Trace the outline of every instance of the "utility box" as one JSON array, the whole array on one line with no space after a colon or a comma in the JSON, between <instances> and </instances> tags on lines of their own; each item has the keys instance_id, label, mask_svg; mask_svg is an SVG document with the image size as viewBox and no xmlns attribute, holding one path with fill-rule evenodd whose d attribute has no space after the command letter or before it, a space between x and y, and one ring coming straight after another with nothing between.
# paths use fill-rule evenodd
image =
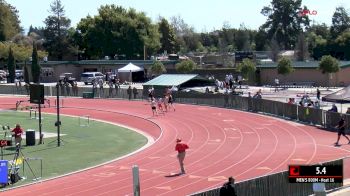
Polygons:
<instances>
[{"instance_id":1,"label":"utility box","mask_svg":"<svg viewBox=\"0 0 350 196\"><path fill-rule=\"evenodd\" d=\"M94 93L92 92L83 92L83 98L94 98Z\"/></svg>"},{"instance_id":2,"label":"utility box","mask_svg":"<svg viewBox=\"0 0 350 196\"><path fill-rule=\"evenodd\" d=\"M35 144L36 139L35 136L35 130L31 129L28 129L26 132L26 145L29 146L34 146Z\"/></svg>"}]
</instances>

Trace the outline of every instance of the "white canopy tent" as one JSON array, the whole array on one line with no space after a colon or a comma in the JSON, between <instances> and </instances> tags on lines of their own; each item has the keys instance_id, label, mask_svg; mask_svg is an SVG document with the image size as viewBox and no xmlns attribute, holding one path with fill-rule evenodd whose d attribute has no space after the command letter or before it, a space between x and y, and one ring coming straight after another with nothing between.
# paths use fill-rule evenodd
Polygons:
<instances>
[{"instance_id":1,"label":"white canopy tent","mask_svg":"<svg viewBox=\"0 0 350 196\"><path fill-rule=\"evenodd\" d=\"M133 76L136 76L138 78L140 78L140 72L143 78L144 70L144 69L138 66L131 63L130 63L125 66L119 69L118 70L118 76L121 82L127 81L132 82L133 82L133 77L134 79L136 78L132 76L134 72L136 74Z\"/></svg>"},{"instance_id":2,"label":"white canopy tent","mask_svg":"<svg viewBox=\"0 0 350 196\"><path fill-rule=\"evenodd\" d=\"M129 72L127 73L132 72L136 72L143 71L144 69L135 65L131 63L130 63L125 66L119 69L118 68L118 73L121 72Z\"/></svg>"}]
</instances>

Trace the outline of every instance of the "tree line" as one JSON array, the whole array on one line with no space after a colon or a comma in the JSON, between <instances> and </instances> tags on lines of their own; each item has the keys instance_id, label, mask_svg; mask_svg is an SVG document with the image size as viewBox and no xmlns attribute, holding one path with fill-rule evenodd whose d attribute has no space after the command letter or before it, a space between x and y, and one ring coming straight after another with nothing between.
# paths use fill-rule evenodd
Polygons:
<instances>
[{"instance_id":1,"label":"tree line","mask_svg":"<svg viewBox=\"0 0 350 196\"><path fill-rule=\"evenodd\" d=\"M220 30L198 33L179 16L172 17L168 20L163 17L159 17L158 21L154 23L144 12L139 12L132 8L128 9L115 5L104 5L98 8L98 14L94 16L88 15L80 20L75 28L71 27L71 20L65 16L65 9L60 0L54 0L50 6L50 14L44 21L45 27L30 27L28 33L24 36L18 15L18 11L4 0L0 0L0 60L7 59L10 44L17 49L13 49L16 60L22 61L29 56L28 50L34 41L38 48L39 57L46 55L51 60L80 59L100 59L108 55L110 59L137 59L150 58L150 56L165 53L175 53L184 54L192 52L212 53L210 52L227 53L238 51L266 51L295 50L297 59L304 60L309 57L319 59L324 55L329 54L339 59L350 59L349 43L350 39L350 19L349 15L344 7L337 7L333 15L331 26L311 22L307 14L299 14L304 10L308 10L307 6L302 6L302 0L272 0L270 4L262 8L261 12L266 18L266 22L260 26L258 30L249 29L242 23L239 28L232 28L227 21Z\"/></svg>"}]
</instances>

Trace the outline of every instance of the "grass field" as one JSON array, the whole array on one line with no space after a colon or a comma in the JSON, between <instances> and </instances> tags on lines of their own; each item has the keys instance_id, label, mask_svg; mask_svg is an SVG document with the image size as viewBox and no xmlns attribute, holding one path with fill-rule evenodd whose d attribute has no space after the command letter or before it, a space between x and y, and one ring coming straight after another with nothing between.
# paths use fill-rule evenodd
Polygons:
<instances>
[{"instance_id":1,"label":"grass field","mask_svg":"<svg viewBox=\"0 0 350 196\"><path fill-rule=\"evenodd\" d=\"M141 147L147 143L147 139L143 136L130 130L110 124L90 120L89 126L80 126L78 118L68 117L61 116L61 136L62 142L60 147L57 147L57 137L49 138L44 138L44 144L31 146L26 146L26 141L22 140L22 154L27 158L41 158L43 165L42 174L44 178L52 177L96 165L132 152ZM31 129L38 131L38 119L30 119L29 113L9 111L0 111L0 126L1 131L0 138L4 138L4 132L1 125L10 125L11 129L19 122L24 130ZM30 160L24 163L24 174L22 164L20 164L20 176L24 176L28 179L13 185L33 182L31 181L34 177L27 164L33 169L35 176L40 176L40 160ZM57 133L57 129L54 125L56 119L56 115L43 114L42 127L42 131L46 132ZM14 160L15 147L9 146L3 149L3 160ZM37 138L36 145L39 138Z\"/></svg>"}]
</instances>

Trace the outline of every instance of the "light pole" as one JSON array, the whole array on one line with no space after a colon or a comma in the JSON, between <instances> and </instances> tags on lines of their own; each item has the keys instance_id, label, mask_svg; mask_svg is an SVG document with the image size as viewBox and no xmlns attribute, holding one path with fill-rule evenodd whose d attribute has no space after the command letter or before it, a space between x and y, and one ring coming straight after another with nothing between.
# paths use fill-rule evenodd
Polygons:
<instances>
[{"instance_id":1,"label":"light pole","mask_svg":"<svg viewBox=\"0 0 350 196\"><path fill-rule=\"evenodd\" d=\"M56 102L57 120L55 124L55 125L57 128L57 146L60 147L60 140L61 142L60 135L60 128L61 124L60 117L60 108L59 93L59 88L60 86L58 82L56 85Z\"/></svg>"}]
</instances>

